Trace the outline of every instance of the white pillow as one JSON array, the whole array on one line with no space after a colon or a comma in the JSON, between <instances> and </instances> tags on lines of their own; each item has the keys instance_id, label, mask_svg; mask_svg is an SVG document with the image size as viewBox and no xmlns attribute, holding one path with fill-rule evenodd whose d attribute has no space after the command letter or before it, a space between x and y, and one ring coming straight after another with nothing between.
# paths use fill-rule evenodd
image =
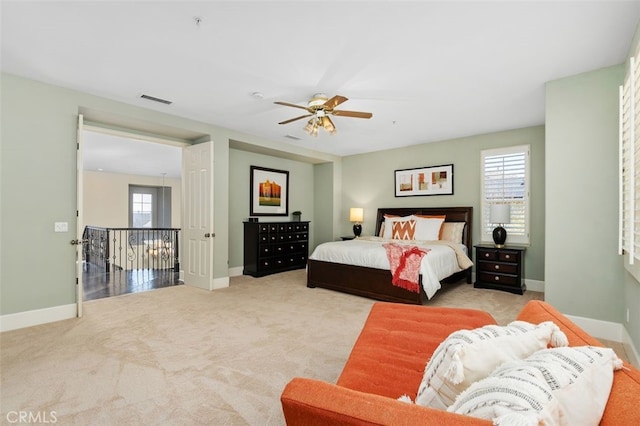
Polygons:
<instances>
[{"instance_id":1,"label":"white pillow","mask_svg":"<svg viewBox=\"0 0 640 426\"><path fill-rule=\"evenodd\" d=\"M382 225L383 229L381 237L387 239L392 239L392 233L393 223L399 221L407 221L413 219L412 215L407 216L399 217L389 217L385 216L385 220Z\"/></svg>"},{"instance_id":2,"label":"white pillow","mask_svg":"<svg viewBox=\"0 0 640 426\"><path fill-rule=\"evenodd\" d=\"M613 350L608 348L584 346L540 350L526 359L507 363L499 367L488 377L471 385L468 389L459 395L455 402L447 411L490 420L496 425L598 425L602 417L613 383L613 370L622 368L622 361L618 359Z\"/></svg>"},{"instance_id":3,"label":"white pillow","mask_svg":"<svg viewBox=\"0 0 640 426\"><path fill-rule=\"evenodd\" d=\"M522 321L515 321L506 326L489 325L473 330L460 330L453 333L438 346L426 366L423 378L419 388L415 403L421 405L444 410L453 403L456 397L473 383L486 377L497 367L505 362L523 359L539 350L552 346L567 346L568 342L566 336L551 320L537 325Z\"/></svg>"},{"instance_id":4,"label":"white pillow","mask_svg":"<svg viewBox=\"0 0 640 426\"><path fill-rule=\"evenodd\" d=\"M415 215L411 217L416 221L416 224L414 236L414 240L435 241L440 239L440 230L444 222L445 218L426 218Z\"/></svg>"}]
</instances>

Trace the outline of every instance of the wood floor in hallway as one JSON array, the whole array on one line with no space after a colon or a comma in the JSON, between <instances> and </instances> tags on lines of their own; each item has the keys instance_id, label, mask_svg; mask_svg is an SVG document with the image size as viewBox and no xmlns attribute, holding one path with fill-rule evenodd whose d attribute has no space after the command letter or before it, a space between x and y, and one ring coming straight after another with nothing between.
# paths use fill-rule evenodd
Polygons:
<instances>
[{"instance_id":1,"label":"wood floor in hallway","mask_svg":"<svg viewBox=\"0 0 640 426\"><path fill-rule=\"evenodd\" d=\"M84 301L92 300L125 294L178 285L183 284L179 279L179 272L176 272L172 269L149 269L119 270L108 272L89 266L83 268L83 279Z\"/></svg>"}]
</instances>

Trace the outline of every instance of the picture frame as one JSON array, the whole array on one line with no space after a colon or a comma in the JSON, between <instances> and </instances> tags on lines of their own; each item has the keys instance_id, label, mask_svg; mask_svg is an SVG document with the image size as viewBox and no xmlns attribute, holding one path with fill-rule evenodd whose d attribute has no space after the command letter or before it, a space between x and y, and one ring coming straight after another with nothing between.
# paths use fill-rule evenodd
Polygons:
<instances>
[{"instance_id":1,"label":"picture frame","mask_svg":"<svg viewBox=\"0 0 640 426\"><path fill-rule=\"evenodd\" d=\"M445 195L454 195L454 183L453 164L446 165L432 166L418 168L395 170L395 197L416 196Z\"/></svg>"},{"instance_id":2,"label":"picture frame","mask_svg":"<svg viewBox=\"0 0 640 426\"><path fill-rule=\"evenodd\" d=\"M289 194L289 172L287 171L255 166L250 166L250 216L288 216Z\"/></svg>"}]
</instances>

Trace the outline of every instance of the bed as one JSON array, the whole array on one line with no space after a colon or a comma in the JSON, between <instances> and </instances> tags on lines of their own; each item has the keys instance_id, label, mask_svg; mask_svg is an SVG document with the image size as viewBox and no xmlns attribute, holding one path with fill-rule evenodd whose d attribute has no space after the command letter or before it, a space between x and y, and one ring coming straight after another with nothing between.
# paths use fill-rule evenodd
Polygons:
<instances>
[{"instance_id":1,"label":"bed","mask_svg":"<svg viewBox=\"0 0 640 426\"><path fill-rule=\"evenodd\" d=\"M421 291L417 293L396 286L391 283L392 277L390 270L319 260L310 258L308 262L307 275L307 287L312 288L318 287L366 297L378 300L411 304L424 304L428 299L421 285ZM432 208L382 208L378 209L376 222L375 235L379 234L386 215L399 216L408 216L413 214L434 216L445 215L445 222L464 222L465 226L462 232L462 243L466 249L467 256L471 257L472 249L472 240L471 242L473 207L446 207ZM442 282L458 282L464 278L468 284L472 282L471 275L471 267L443 278Z\"/></svg>"}]
</instances>

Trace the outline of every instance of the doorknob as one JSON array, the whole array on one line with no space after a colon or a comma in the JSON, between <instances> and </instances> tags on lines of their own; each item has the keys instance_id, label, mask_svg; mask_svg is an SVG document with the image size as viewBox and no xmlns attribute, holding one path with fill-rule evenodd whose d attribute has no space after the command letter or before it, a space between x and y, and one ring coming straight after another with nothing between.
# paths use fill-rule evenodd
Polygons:
<instances>
[{"instance_id":1,"label":"doorknob","mask_svg":"<svg viewBox=\"0 0 640 426\"><path fill-rule=\"evenodd\" d=\"M89 242L89 240L87 239L77 240L79 239L73 239L75 240L71 240L70 244L73 245L77 245L88 244Z\"/></svg>"},{"instance_id":2,"label":"doorknob","mask_svg":"<svg viewBox=\"0 0 640 426\"><path fill-rule=\"evenodd\" d=\"M206 238L215 237L215 233L205 233L204 236Z\"/></svg>"}]
</instances>

